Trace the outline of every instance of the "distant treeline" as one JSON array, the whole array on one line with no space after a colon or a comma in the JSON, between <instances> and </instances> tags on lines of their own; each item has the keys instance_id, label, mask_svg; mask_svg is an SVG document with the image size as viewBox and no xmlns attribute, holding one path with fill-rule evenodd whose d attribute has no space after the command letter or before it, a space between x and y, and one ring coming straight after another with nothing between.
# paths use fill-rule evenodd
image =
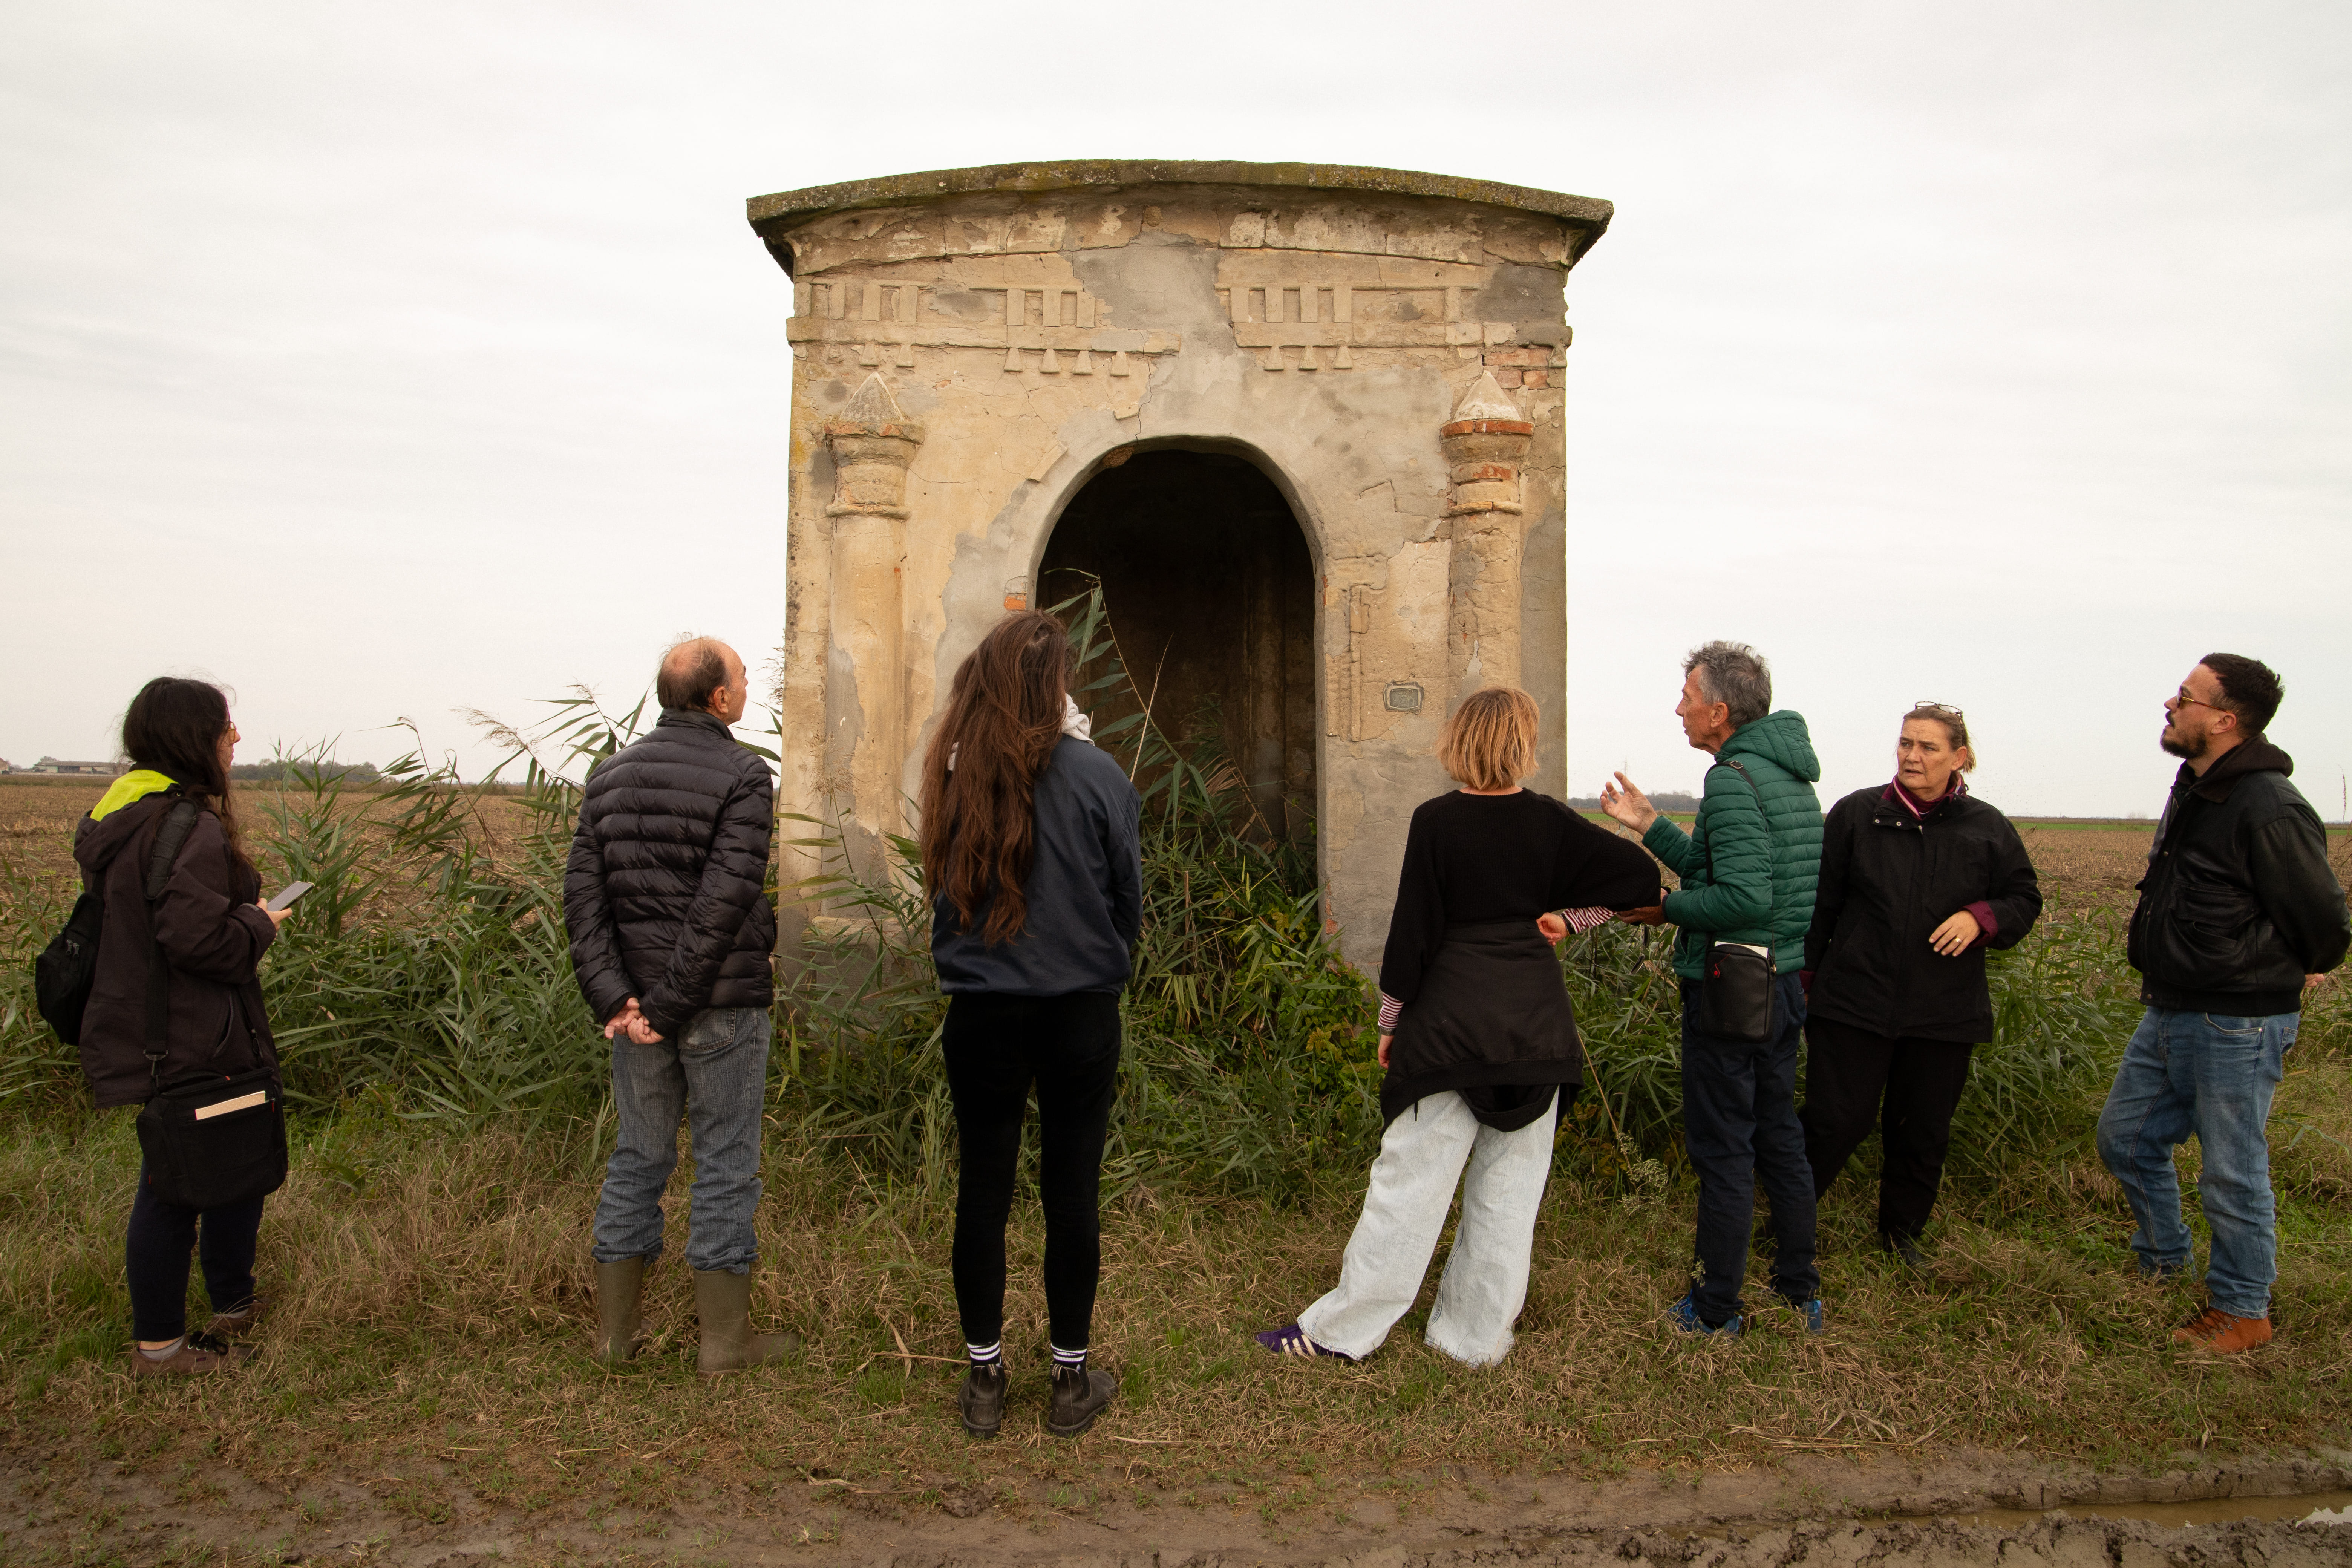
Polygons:
<instances>
[{"instance_id":1,"label":"distant treeline","mask_svg":"<svg viewBox=\"0 0 2352 1568\"><path fill-rule=\"evenodd\" d=\"M302 763L299 764L307 772L314 771L327 777L349 784L366 784L380 782L381 776L375 765L364 762L352 764L329 761L321 763ZM266 782L284 782L295 777L296 763L278 759L271 762L234 765L230 771L232 781Z\"/></svg>"},{"instance_id":2,"label":"distant treeline","mask_svg":"<svg viewBox=\"0 0 2352 1568\"><path fill-rule=\"evenodd\" d=\"M1698 797L1686 792L1672 791L1657 791L1647 794L1654 808L1667 814L1696 813L1699 805ZM1598 796L1586 797L1570 797L1566 804L1573 809L1583 811L1597 811L1601 809L1601 802Z\"/></svg>"}]
</instances>

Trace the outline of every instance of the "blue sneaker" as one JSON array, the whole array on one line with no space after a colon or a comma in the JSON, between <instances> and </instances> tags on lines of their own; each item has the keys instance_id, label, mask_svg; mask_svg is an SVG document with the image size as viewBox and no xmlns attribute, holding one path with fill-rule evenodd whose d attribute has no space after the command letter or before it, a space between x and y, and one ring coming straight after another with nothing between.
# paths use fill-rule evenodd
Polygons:
<instances>
[{"instance_id":1,"label":"blue sneaker","mask_svg":"<svg viewBox=\"0 0 2352 1568\"><path fill-rule=\"evenodd\" d=\"M1743 1329L1741 1317L1735 1315L1719 1325L1708 1325L1698 1317L1692 1295L1688 1292L1668 1309L1667 1317L1670 1323L1678 1330L1687 1334L1739 1336Z\"/></svg>"},{"instance_id":2,"label":"blue sneaker","mask_svg":"<svg viewBox=\"0 0 2352 1568\"><path fill-rule=\"evenodd\" d=\"M1825 1332L1825 1303L1819 1296L1801 1302L1789 1302L1790 1306L1802 1316L1808 1336L1820 1336Z\"/></svg>"}]
</instances>

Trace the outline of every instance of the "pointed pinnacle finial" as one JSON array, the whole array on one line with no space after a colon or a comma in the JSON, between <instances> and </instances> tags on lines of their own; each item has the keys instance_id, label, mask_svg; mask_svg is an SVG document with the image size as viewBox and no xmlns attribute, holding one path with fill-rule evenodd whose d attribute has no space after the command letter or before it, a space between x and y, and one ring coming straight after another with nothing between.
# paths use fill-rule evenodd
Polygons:
<instances>
[{"instance_id":1,"label":"pointed pinnacle finial","mask_svg":"<svg viewBox=\"0 0 2352 1568\"><path fill-rule=\"evenodd\" d=\"M1452 420L1455 422L1469 420L1493 420L1525 421L1527 416L1496 382L1491 373L1482 369L1480 375L1470 386L1454 410Z\"/></svg>"}]
</instances>

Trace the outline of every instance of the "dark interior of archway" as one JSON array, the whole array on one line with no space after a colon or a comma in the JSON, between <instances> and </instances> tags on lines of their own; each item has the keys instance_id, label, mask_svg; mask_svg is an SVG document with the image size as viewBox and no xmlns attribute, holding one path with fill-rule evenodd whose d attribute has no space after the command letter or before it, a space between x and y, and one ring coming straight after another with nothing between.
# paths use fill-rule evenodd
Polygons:
<instances>
[{"instance_id":1,"label":"dark interior of archway","mask_svg":"<svg viewBox=\"0 0 2352 1568\"><path fill-rule=\"evenodd\" d=\"M1295 837L1309 833L1316 803L1315 585L1311 562L1300 526L1279 491L1261 470L1242 458L1221 454L1164 449L1145 452L1093 478L1069 503L1049 540L1041 572L1038 603L1052 604L1083 588L1075 570L1101 579L1108 617L1140 689L1153 690L1153 717L1171 737L1213 744L1237 768L1270 832Z\"/></svg>"}]
</instances>

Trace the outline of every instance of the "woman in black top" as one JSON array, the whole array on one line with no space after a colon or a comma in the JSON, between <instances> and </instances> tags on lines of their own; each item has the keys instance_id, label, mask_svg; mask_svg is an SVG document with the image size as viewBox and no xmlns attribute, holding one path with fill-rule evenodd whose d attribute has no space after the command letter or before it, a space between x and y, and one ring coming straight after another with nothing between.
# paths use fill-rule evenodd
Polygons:
<instances>
[{"instance_id":1,"label":"woman in black top","mask_svg":"<svg viewBox=\"0 0 2352 1568\"><path fill-rule=\"evenodd\" d=\"M161 677L143 687L125 712L121 743L133 769L118 778L76 830L74 852L88 888L102 891L106 909L92 990L83 1016L79 1044L82 1068L100 1108L144 1102L156 1089L199 1072L229 1076L278 1066L256 967L289 913L259 905L260 877L243 848L227 779L236 735L225 693L204 681ZM225 1371L247 1352L235 1340L257 1324L261 1309L252 1276L262 1198L199 1212L161 1200L142 1166L128 1226L126 1259L136 1342L129 1361L135 1375ZM196 805L159 899L149 904L144 885L169 814L182 800ZM152 1063L146 1052L150 957L159 946L168 966L164 1057ZM188 1276L200 1233L203 1274L215 1315L205 1330L188 1332L184 1318Z\"/></svg>"},{"instance_id":2,"label":"woman in black top","mask_svg":"<svg viewBox=\"0 0 2352 1568\"><path fill-rule=\"evenodd\" d=\"M1969 795L1963 776L1976 763L1961 710L1923 702L1902 721L1894 781L1853 793L1837 803L1826 818L1815 906L1806 945L1808 1101L1801 1113L1817 1196L1825 1193L1876 1121L1885 1148L1877 1224L1883 1245L1916 1267L1925 1262L1916 1244L1932 1211L1974 1043L1991 1038L1992 1018L1985 954L2020 942L2037 920L2042 902L2033 867L2015 829L2000 811Z\"/></svg>"},{"instance_id":3,"label":"woman in black top","mask_svg":"<svg viewBox=\"0 0 2352 1568\"><path fill-rule=\"evenodd\" d=\"M1525 692L1499 687L1473 693L1446 723L1437 754L1462 789L1423 804L1412 816L1381 970L1381 1104L1387 1125L1360 1223L1346 1250L1339 1283L1288 1325L1256 1336L1277 1353L1360 1358L1374 1351L1416 1297L1459 1180L1462 1217L1425 1332L1429 1342L1458 1362L1491 1366L1506 1355L1524 1300L1536 1215L1549 1169L1555 1114L1573 1098L1582 1079L1581 1050L1552 941L1607 919L1609 910L1650 906L1661 896L1658 867L1644 850L1517 782L1535 769L1538 710Z\"/></svg>"},{"instance_id":4,"label":"woman in black top","mask_svg":"<svg viewBox=\"0 0 2352 1568\"><path fill-rule=\"evenodd\" d=\"M1067 693L1072 651L1061 625L1039 612L1006 616L958 669L925 759L921 801L924 879L934 910L932 953L941 989L950 996L941 1041L961 1150L951 1271L971 1364L959 1404L968 1434L992 1437L1001 1426L1008 1380L1001 1348L1006 1267L1004 1234L1013 1197L1025 1107L1034 1084L1041 1121L1038 1180L1046 1228L1044 1269L1053 1363L1048 1428L1059 1436L1083 1434L1115 1394L1117 1379L1087 1359L1099 1271L1099 1173L1121 1048L1120 1000L1140 921L1139 800L1118 763L1089 743Z\"/></svg>"}]
</instances>

